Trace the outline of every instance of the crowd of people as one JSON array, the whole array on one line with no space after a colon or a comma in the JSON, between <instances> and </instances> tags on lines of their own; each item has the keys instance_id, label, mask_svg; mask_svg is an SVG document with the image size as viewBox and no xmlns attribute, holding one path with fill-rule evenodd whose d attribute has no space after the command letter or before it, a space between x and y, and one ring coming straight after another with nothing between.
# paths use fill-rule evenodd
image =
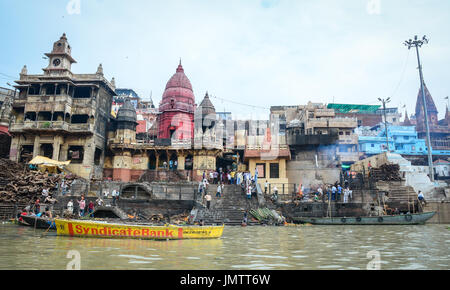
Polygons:
<instances>
[{"instance_id":1,"label":"crowd of people","mask_svg":"<svg viewBox=\"0 0 450 290\"><path fill-rule=\"evenodd\" d=\"M223 195L224 189L224 184L236 185L241 186L242 190L245 192L247 199L251 199L255 188L258 176L258 172L256 168L255 175L251 175L251 173L247 171L241 172L240 171L226 170L220 168L216 171L211 171L208 173L204 170L202 176L202 181L199 182L198 191L202 196L202 199L206 201L206 206L209 210L211 202L211 196L209 192L211 188L215 189L215 196L220 199ZM212 187L212 185L218 185L216 186Z\"/></svg>"},{"instance_id":2,"label":"crowd of people","mask_svg":"<svg viewBox=\"0 0 450 290\"><path fill-rule=\"evenodd\" d=\"M329 201L333 201L347 203L353 200L352 191L346 182L343 188L340 183L336 182L335 184L328 184L311 186L310 188L305 188L302 184L300 185L297 193L296 200L303 200L307 201L312 199L317 202L320 201L324 202Z\"/></svg>"}]
</instances>

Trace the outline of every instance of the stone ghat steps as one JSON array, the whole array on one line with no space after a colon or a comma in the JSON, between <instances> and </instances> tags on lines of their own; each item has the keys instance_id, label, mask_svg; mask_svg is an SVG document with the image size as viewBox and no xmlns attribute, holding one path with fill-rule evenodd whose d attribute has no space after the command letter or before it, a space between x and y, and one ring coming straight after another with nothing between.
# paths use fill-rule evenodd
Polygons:
<instances>
[{"instance_id":1,"label":"stone ghat steps","mask_svg":"<svg viewBox=\"0 0 450 290\"><path fill-rule=\"evenodd\" d=\"M202 220L207 224L220 224L224 223L226 225L241 225L243 220L245 210L226 210L219 212L215 210L211 210L209 211L204 211L197 216L197 221ZM260 224L256 221L252 221L250 217L248 219L248 225L255 225Z\"/></svg>"},{"instance_id":2,"label":"stone ghat steps","mask_svg":"<svg viewBox=\"0 0 450 290\"><path fill-rule=\"evenodd\" d=\"M196 220L197 221L203 220L206 224L221 224L238 226L242 224L245 211L249 210L249 209L258 207L258 203L257 198L253 197L252 200L247 200L246 196L243 192L240 186L232 185L225 185L220 198L215 196L217 187L217 185L209 185L208 191L212 197L211 206L210 210L204 209L199 211ZM256 225L260 223L251 221L251 217L248 217L248 225Z\"/></svg>"}]
</instances>

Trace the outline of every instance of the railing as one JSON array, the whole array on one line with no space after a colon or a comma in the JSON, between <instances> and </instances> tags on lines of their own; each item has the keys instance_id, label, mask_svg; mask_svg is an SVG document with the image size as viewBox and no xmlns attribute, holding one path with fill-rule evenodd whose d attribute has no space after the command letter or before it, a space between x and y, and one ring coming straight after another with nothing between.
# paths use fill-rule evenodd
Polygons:
<instances>
[{"instance_id":1,"label":"railing","mask_svg":"<svg viewBox=\"0 0 450 290\"><path fill-rule=\"evenodd\" d=\"M70 124L70 131L82 132L86 132L93 133L94 131L94 125L92 124Z\"/></svg>"},{"instance_id":2,"label":"railing","mask_svg":"<svg viewBox=\"0 0 450 290\"><path fill-rule=\"evenodd\" d=\"M22 123L15 123L11 124L10 131L15 131L30 130L34 129L45 130L61 130L68 131L69 129L69 123L62 121L26 121Z\"/></svg>"},{"instance_id":3,"label":"railing","mask_svg":"<svg viewBox=\"0 0 450 290\"><path fill-rule=\"evenodd\" d=\"M353 134L349 135L339 135L339 137L338 139L340 144L358 144L358 136L356 134Z\"/></svg>"},{"instance_id":4,"label":"railing","mask_svg":"<svg viewBox=\"0 0 450 290\"><path fill-rule=\"evenodd\" d=\"M26 99L28 103L42 102L43 103L49 103L51 104L57 102L61 102L70 105L72 105L72 97L66 94L62 94L64 95L27 95Z\"/></svg>"}]
</instances>

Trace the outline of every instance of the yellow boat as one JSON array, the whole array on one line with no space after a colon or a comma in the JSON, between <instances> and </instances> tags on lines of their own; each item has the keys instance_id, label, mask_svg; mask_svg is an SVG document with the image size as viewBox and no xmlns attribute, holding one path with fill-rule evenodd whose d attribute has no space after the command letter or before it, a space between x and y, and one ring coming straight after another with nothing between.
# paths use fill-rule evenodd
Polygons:
<instances>
[{"instance_id":1,"label":"yellow boat","mask_svg":"<svg viewBox=\"0 0 450 290\"><path fill-rule=\"evenodd\" d=\"M55 219L57 235L66 236L86 237L107 238L123 238L146 239L159 240L200 239L207 239L220 238L223 233L224 225L218 226L178 226L172 225L160 226L112 223L99 221L70 220L64 219Z\"/></svg>"}]
</instances>

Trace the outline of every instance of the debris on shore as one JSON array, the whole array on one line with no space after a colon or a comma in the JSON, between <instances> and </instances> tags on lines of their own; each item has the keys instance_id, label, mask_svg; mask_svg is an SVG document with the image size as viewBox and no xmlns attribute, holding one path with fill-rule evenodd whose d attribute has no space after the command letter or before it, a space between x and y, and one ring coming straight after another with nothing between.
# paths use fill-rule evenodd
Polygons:
<instances>
[{"instance_id":1,"label":"debris on shore","mask_svg":"<svg viewBox=\"0 0 450 290\"><path fill-rule=\"evenodd\" d=\"M262 224L271 225L281 225L285 224L285 218L274 210L271 210L267 208L258 208L257 210L253 209L248 212L257 220Z\"/></svg>"}]
</instances>

